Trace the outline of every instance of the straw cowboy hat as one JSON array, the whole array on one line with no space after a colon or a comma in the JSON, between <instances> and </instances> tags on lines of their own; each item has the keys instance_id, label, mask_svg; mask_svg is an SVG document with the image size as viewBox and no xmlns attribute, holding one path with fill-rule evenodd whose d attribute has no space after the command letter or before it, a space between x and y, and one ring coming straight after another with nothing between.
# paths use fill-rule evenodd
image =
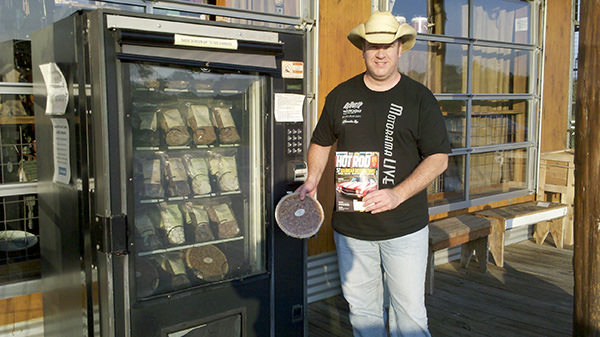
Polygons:
<instances>
[{"instance_id":1,"label":"straw cowboy hat","mask_svg":"<svg viewBox=\"0 0 600 337\"><path fill-rule=\"evenodd\" d=\"M402 50L406 51L410 49L414 46L416 37L416 32L414 28L406 23L400 24L396 18L389 12L383 12L375 11L368 19L365 23L357 26L350 31L347 37L353 45L362 50L363 43L365 40L372 44L390 44L399 38L402 45Z\"/></svg>"}]
</instances>

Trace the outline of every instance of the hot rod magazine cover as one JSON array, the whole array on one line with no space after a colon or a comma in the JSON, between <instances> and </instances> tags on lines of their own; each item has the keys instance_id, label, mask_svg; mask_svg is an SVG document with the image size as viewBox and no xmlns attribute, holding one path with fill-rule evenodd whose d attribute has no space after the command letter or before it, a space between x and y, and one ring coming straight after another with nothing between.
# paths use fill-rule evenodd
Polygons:
<instances>
[{"instance_id":1,"label":"hot rod magazine cover","mask_svg":"<svg viewBox=\"0 0 600 337\"><path fill-rule=\"evenodd\" d=\"M365 207L362 200L364 196L370 192L378 189L379 152L336 152L335 163L336 203L337 211L347 212L364 211Z\"/></svg>"}]
</instances>

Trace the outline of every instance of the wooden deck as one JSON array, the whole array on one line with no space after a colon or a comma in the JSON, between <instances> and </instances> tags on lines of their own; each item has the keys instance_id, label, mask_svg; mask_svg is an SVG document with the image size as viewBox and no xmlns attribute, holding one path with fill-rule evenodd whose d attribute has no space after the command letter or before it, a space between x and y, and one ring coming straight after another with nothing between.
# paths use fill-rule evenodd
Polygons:
<instances>
[{"instance_id":1,"label":"wooden deck","mask_svg":"<svg viewBox=\"0 0 600 337\"><path fill-rule=\"evenodd\" d=\"M538 247L533 241L525 241L505 247L505 265L502 269L490 263L486 274L479 273L476 264L472 264L466 269L461 269L458 261L435 266L435 277L434 294L426 296L430 331L433 336L501 336L505 337L518 336L570 336L572 332L573 290L573 272L572 265L573 251L569 249L559 249L548 243ZM347 304L341 295L309 304L308 320L309 324L309 337L344 337L353 336L347 315Z\"/></svg>"}]
</instances>

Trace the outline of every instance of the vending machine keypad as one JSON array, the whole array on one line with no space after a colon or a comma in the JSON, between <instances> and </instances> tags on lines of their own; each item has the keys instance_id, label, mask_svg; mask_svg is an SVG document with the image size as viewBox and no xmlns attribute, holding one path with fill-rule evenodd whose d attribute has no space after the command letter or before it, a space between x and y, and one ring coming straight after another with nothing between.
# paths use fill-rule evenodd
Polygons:
<instances>
[{"instance_id":1,"label":"vending machine keypad","mask_svg":"<svg viewBox=\"0 0 600 337\"><path fill-rule=\"evenodd\" d=\"M286 130L286 154L292 157L303 156L304 140L304 136L302 126L299 122L298 124L293 124L287 125Z\"/></svg>"}]
</instances>

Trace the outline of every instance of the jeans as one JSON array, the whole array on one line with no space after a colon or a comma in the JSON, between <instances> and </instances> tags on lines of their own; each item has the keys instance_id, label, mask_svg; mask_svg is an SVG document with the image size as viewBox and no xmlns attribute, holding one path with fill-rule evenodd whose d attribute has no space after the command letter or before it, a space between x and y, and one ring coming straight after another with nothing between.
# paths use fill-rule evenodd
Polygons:
<instances>
[{"instance_id":1,"label":"jeans","mask_svg":"<svg viewBox=\"0 0 600 337\"><path fill-rule=\"evenodd\" d=\"M349 304L349 316L355 337L387 337L386 326L386 311L384 307L384 279L389 295L388 325L391 337L404 336L430 336L427 325L427 315L424 299L426 270L428 251L428 226L417 232L397 238L379 241L367 241L350 238L335 232L334 237L337 251L343 295Z\"/></svg>"}]
</instances>

